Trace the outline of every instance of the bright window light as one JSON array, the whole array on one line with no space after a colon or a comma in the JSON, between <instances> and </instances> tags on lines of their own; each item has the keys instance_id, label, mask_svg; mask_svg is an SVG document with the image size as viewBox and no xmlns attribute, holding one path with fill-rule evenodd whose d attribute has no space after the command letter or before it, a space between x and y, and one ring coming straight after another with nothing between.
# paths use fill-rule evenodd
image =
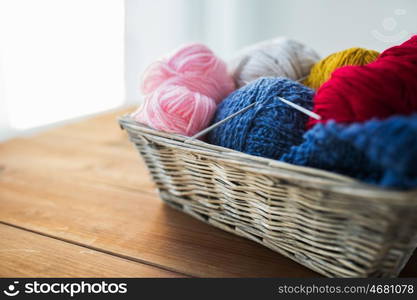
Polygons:
<instances>
[{"instance_id":1,"label":"bright window light","mask_svg":"<svg viewBox=\"0 0 417 300\"><path fill-rule=\"evenodd\" d=\"M0 46L2 50L3 84L10 126L17 129L27 129L105 110L122 105L124 97L124 0L2 0L0 4Z\"/></svg>"}]
</instances>

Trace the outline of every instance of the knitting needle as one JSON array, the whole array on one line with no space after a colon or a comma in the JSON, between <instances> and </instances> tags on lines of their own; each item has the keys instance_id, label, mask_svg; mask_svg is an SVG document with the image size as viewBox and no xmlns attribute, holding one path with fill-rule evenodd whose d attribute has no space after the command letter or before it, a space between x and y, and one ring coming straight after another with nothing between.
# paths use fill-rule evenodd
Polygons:
<instances>
[{"instance_id":1,"label":"knitting needle","mask_svg":"<svg viewBox=\"0 0 417 300\"><path fill-rule=\"evenodd\" d=\"M189 142L189 141L200 137L207 133L213 129L217 127L231 119L240 114L245 112L251 108L257 103L255 102L251 104L234 113L230 115L224 119L210 126L196 134L191 137L187 138L184 142Z\"/></svg>"},{"instance_id":2,"label":"knitting needle","mask_svg":"<svg viewBox=\"0 0 417 300\"><path fill-rule=\"evenodd\" d=\"M292 107L300 111L317 120L321 120L321 116L300 106L281 97L277 96L278 99ZM298 79L297 82L300 82L307 78L309 76L305 76L303 77Z\"/></svg>"},{"instance_id":3,"label":"knitting needle","mask_svg":"<svg viewBox=\"0 0 417 300\"><path fill-rule=\"evenodd\" d=\"M321 120L321 116L296 104L285 99L279 96L274 97L276 98L290 106L311 117L317 120Z\"/></svg>"}]
</instances>

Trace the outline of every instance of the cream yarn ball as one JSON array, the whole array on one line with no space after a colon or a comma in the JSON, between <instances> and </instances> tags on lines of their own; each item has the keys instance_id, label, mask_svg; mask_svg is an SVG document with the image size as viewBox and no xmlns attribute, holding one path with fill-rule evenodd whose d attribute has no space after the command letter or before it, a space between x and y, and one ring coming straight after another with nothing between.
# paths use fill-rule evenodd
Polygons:
<instances>
[{"instance_id":1,"label":"cream yarn ball","mask_svg":"<svg viewBox=\"0 0 417 300\"><path fill-rule=\"evenodd\" d=\"M308 76L312 67L320 58L318 54L311 48L297 41L284 37L279 37L274 39L268 40L244 48L228 63L228 70L233 77L237 86L241 87L254 80L261 77L285 77L296 81L304 79Z\"/></svg>"}]
</instances>

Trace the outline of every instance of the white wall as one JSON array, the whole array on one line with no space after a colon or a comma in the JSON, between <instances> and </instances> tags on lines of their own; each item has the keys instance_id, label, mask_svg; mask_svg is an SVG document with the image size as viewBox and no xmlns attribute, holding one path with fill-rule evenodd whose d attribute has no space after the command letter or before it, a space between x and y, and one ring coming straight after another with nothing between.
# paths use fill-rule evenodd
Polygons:
<instances>
[{"instance_id":1,"label":"white wall","mask_svg":"<svg viewBox=\"0 0 417 300\"><path fill-rule=\"evenodd\" d=\"M180 44L191 41L199 41L205 43L225 59L229 59L237 49L245 45L268 38L283 35L297 39L313 47L323 56L347 48L357 46L369 48L381 51L405 40L413 33L417 33L417 1L413 0L353 0L345 1L323 0L153 0L126 0L127 22L126 49L126 58L127 100L132 103L138 103L140 99L138 88L139 75L150 62ZM374 30L391 38L383 39L375 37Z\"/></svg>"},{"instance_id":2,"label":"white wall","mask_svg":"<svg viewBox=\"0 0 417 300\"><path fill-rule=\"evenodd\" d=\"M358 46L374 49L380 51L404 41L413 33L417 33L417 0L366 0L335 1L329 0L316 0L312 1L304 0L281 0L275 1L277 6L276 23L268 33L273 35L274 29L278 32L301 40L315 48L323 55L349 47ZM393 37L393 39L377 39L373 33L374 29L383 34ZM400 32L407 31L406 35Z\"/></svg>"},{"instance_id":3,"label":"white wall","mask_svg":"<svg viewBox=\"0 0 417 300\"><path fill-rule=\"evenodd\" d=\"M122 105L125 99L124 66L124 35L125 21L124 1L118 0L0 0L0 140L15 135L20 135L45 129L79 117L98 113Z\"/></svg>"}]
</instances>

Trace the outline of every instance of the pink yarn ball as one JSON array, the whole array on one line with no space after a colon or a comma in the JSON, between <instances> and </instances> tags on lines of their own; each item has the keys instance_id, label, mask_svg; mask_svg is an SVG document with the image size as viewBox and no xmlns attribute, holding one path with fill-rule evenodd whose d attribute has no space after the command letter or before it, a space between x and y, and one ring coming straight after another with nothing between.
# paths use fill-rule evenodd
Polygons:
<instances>
[{"instance_id":1,"label":"pink yarn ball","mask_svg":"<svg viewBox=\"0 0 417 300\"><path fill-rule=\"evenodd\" d=\"M133 115L136 121L145 124L158 130L190 136L204 129L210 121L218 104L235 89L234 81L227 71L226 64L204 45L200 44L191 44L182 47L169 56L155 62L148 67L143 76L141 84L141 90L145 97L143 106Z\"/></svg>"},{"instance_id":2,"label":"pink yarn ball","mask_svg":"<svg viewBox=\"0 0 417 300\"><path fill-rule=\"evenodd\" d=\"M174 85L185 86L194 92L198 92L214 99L218 103L234 90L235 86L232 78L227 72L227 66L222 60L215 56L213 52L207 47L201 44L190 44L182 47L169 56L153 63L146 70L143 76L141 87L142 92L146 94L150 93L162 85Z\"/></svg>"},{"instance_id":3,"label":"pink yarn ball","mask_svg":"<svg viewBox=\"0 0 417 300\"><path fill-rule=\"evenodd\" d=\"M138 111L135 116L136 120L149 126L159 130L171 133L177 133L188 136L191 136L197 133L207 126L211 120L216 109L216 104L213 99L199 93L193 92L185 87L172 85L165 86L167 87L157 89L152 93L147 95L143 106Z\"/></svg>"}]
</instances>

